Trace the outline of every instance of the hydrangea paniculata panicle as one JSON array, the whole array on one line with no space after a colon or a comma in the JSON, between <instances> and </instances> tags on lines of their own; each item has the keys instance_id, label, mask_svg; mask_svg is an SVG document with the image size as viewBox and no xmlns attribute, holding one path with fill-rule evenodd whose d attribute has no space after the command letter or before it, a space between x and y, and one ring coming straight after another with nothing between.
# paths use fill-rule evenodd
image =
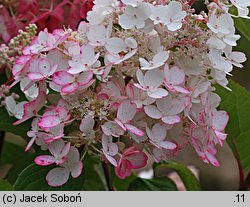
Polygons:
<instances>
[{"instance_id":1,"label":"hydrangea paniculata panicle","mask_svg":"<svg viewBox=\"0 0 250 207\"><path fill-rule=\"evenodd\" d=\"M208 14L203 12L198 16L185 0L160 1L146 0L95 0L93 8L87 15L88 22L81 22L77 30L67 29L50 32L46 29L40 32L30 44L23 50L23 54L17 61L12 71L16 84L19 84L29 101L19 103L10 96L5 99L8 114L20 119L13 124L18 124L33 118L32 126L28 134L31 139L26 149L29 150L33 144L41 145L42 150L49 150L51 155L41 155L34 160L37 165L55 165L56 167L49 172L46 178L50 186L62 186L68 179L70 175L74 178L78 177L82 172L84 157L89 151L101 160L113 164L117 176L122 179L130 175L134 169L140 169L147 165L148 156L152 156L156 162L174 157L188 144L192 145L199 157L205 162L219 167L219 163L216 158L217 146L222 146L227 136L225 130L229 117L225 111L217 110L221 100L215 92L214 84L219 84L227 88L228 78L234 66L241 67L246 58L244 54L232 50L240 36L236 34L233 19L226 9L231 3L240 9L239 16L245 17L247 5L242 1L231 1L225 5L220 2L208 4Z\"/></svg>"}]
</instances>

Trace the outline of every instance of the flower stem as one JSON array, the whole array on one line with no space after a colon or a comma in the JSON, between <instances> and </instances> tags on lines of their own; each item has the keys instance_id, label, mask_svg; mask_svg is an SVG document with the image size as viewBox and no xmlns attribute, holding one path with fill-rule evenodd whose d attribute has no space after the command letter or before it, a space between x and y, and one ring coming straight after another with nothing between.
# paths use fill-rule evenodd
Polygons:
<instances>
[{"instance_id":1,"label":"flower stem","mask_svg":"<svg viewBox=\"0 0 250 207\"><path fill-rule=\"evenodd\" d=\"M104 172L105 178L107 185L109 191L113 191L112 185L111 184L110 173L109 164L105 162L103 162L102 165Z\"/></svg>"},{"instance_id":2,"label":"flower stem","mask_svg":"<svg viewBox=\"0 0 250 207\"><path fill-rule=\"evenodd\" d=\"M232 140L235 152L235 156L238 164L239 174L239 190L243 190L245 189L244 174L241 161L239 153L237 147L236 143L233 137Z\"/></svg>"},{"instance_id":3,"label":"flower stem","mask_svg":"<svg viewBox=\"0 0 250 207\"><path fill-rule=\"evenodd\" d=\"M88 151L88 147L86 144L83 148L81 158L80 160L84 161L83 160L86 155Z\"/></svg>"},{"instance_id":4,"label":"flower stem","mask_svg":"<svg viewBox=\"0 0 250 207\"><path fill-rule=\"evenodd\" d=\"M245 180L245 189L248 190L250 189L250 170Z\"/></svg>"}]
</instances>

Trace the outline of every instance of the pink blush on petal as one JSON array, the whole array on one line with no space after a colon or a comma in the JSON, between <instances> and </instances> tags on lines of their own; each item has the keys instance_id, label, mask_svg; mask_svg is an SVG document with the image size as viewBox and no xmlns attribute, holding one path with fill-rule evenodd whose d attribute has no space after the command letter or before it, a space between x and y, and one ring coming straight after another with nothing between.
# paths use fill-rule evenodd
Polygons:
<instances>
[{"instance_id":1,"label":"pink blush on petal","mask_svg":"<svg viewBox=\"0 0 250 207\"><path fill-rule=\"evenodd\" d=\"M37 165L43 166L47 166L53 164L55 162L55 158L53 156L47 155L42 155L37 157L36 157L34 161Z\"/></svg>"}]
</instances>

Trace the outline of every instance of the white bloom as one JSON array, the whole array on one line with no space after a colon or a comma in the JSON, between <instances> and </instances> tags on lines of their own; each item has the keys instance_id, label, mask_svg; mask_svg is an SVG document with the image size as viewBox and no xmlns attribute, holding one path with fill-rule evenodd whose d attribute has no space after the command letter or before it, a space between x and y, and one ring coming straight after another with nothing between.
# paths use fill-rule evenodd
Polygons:
<instances>
[{"instance_id":1,"label":"white bloom","mask_svg":"<svg viewBox=\"0 0 250 207\"><path fill-rule=\"evenodd\" d=\"M238 16L241 17L245 18L250 19L249 15L248 17L249 11L248 7L250 6L250 1L248 0L230 0L231 3L236 7L237 7L238 12Z\"/></svg>"},{"instance_id":2,"label":"white bloom","mask_svg":"<svg viewBox=\"0 0 250 207\"><path fill-rule=\"evenodd\" d=\"M135 135L140 136L144 136L144 132L135 126L131 124L131 122L134 118L136 114L137 110L136 109L136 105L132 103L128 100L124 100L119 106L117 113L117 117L114 119L117 124L125 131L128 131Z\"/></svg>"},{"instance_id":3,"label":"white bloom","mask_svg":"<svg viewBox=\"0 0 250 207\"><path fill-rule=\"evenodd\" d=\"M119 2L116 0L94 0L94 1L95 6L93 7L110 7L114 6Z\"/></svg>"},{"instance_id":4,"label":"white bloom","mask_svg":"<svg viewBox=\"0 0 250 207\"><path fill-rule=\"evenodd\" d=\"M232 64L237 67L242 68L243 68L243 65L241 63L245 62L247 59L245 54L241 52L233 51L232 52L232 47L227 47L225 51L225 54L228 60L231 61Z\"/></svg>"},{"instance_id":5,"label":"white bloom","mask_svg":"<svg viewBox=\"0 0 250 207\"><path fill-rule=\"evenodd\" d=\"M83 168L83 165L80 159L80 156L78 151L75 147L71 146L69 152L66 157L66 161L59 167L53 168L55 169L50 170L46 177L46 179L48 183L50 186L54 186L56 187L62 185L66 183L70 175L74 178L76 178L80 176Z\"/></svg>"},{"instance_id":6,"label":"white bloom","mask_svg":"<svg viewBox=\"0 0 250 207\"><path fill-rule=\"evenodd\" d=\"M216 70L213 69L211 72L211 75L216 82L220 85L228 90L232 91L231 90L231 89L227 87L228 83L228 81L226 77L227 74L224 71Z\"/></svg>"},{"instance_id":7,"label":"white bloom","mask_svg":"<svg viewBox=\"0 0 250 207\"><path fill-rule=\"evenodd\" d=\"M142 108L144 104L145 105L149 105L152 104L155 100L147 95L146 91L142 91L140 88L136 87L131 83L130 83L126 85L126 93L127 95L131 101L132 102L136 104L137 108Z\"/></svg>"},{"instance_id":8,"label":"white bloom","mask_svg":"<svg viewBox=\"0 0 250 207\"><path fill-rule=\"evenodd\" d=\"M137 47L138 45L135 39L131 37L125 39L125 41L119 38L114 37L109 39L108 39L106 44L105 47L107 50L108 51L107 56L107 60L113 64L119 64L124 61L132 57L137 51ZM125 52L125 56L124 54ZM120 53L122 54L119 54Z\"/></svg>"},{"instance_id":9,"label":"white bloom","mask_svg":"<svg viewBox=\"0 0 250 207\"><path fill-rule=\"evenodd\" d=\"M190 57L186 55L183 55L177 58L178 63L180 66L184 71L186 75L200 75L203 71L204 69L202 68L200 64L200 60L197 58L190 58Z\"/></svg>"},{"instance_id":10,"label":"white bloom","mask_svg":"<svg viewBox=\"0 0 250 207\"><path fill-rule=\"evenodd\" d=\"M118 164L117 161L112 157L115 156L118 152L118 147L116 143L112 142L112 136L108 136L104 134L102 136L102 150L105 156L109 162L115 166L119 165Z\"/></svg>"},{"instance_id":11,"label":"white bloom","mask_svg":"<svg viewBox=\"0 0 250 207\"><path fill-rule=\"evenodd\" d=\"M167 149L172 150L176 148L178 146L174 143L169 141L167 141L165 139L167 135L167 130L164 124L156 123L151 129L147 127L146 126L146 131L151 143L160 149Z\"/></svg>"},{"instance_id":12,"label":"white bloom","mask_svg":"<svg viewBox=\"0 0 250 207\"><path fill-rule=\"evenodd\" d=\"M126 50L126 46L127 47L125 43L122 39L115 37L108 39L106 44L105 47L110 53L119 53Z\"/></svg>"},{"instance_id":13,"label":"white bloom","mask_svg":"<svg viewBox=\"0 0 250 207\"><path fill-rule=\"evenodd\" d=\"M150 6L146 3L142 2L138 7L126 6L125 11L125 13L120 16L119 17L119 22L120 26L124 29L131 29L135 27L139 29L140 29L144 28L145 24L145 22L149 17L151 15L151 11Z\"/></svg>"},{"instance_id":14,"label":"white bloom","mask_svg":"<svg viewBox=\"0 0 250 207\"><path fill-rule=\"evenodd\" d=\"M233 67L231 62L225 59L227 58L223 57L220 51L216 49L211 49L208 55L213 68L224 72L226 73L230 73L232 71Z\"/></svg>"},{"instance_id":15,"label":"white bloom","mask_svg":"<svg viewBox=\"0 0 250 207\"><path fill-rule=\"evenodd\" d=\"M112 121L107 121L109 122L105 122L101 127L104 134L108 136L119 137L124 134L124 132L119 126L116 122Z\"/></svg>"},{"instance_id":16,"label":"white bloom","mask_svg":"<svg viewBox=\"0 0 250 207\"><path fill-rule=\"evenodd\" d=\"M94 3L95 4L91 12L90 10L87 15L87 20L91 23L89 24L95 25L100 24L103 22L107 15L111 14L115 9L119 2L116 0L95 0Z\"/></svg>"},{"instance_id":17,"label":"white bloom","mask_svg":"<svg viewBox=\"0 0 250 207\"><path fill-rule=\"evenodd\" d=\"M143 0L120 0L126 5L133 6L133 7L137 7Z\"/></svg>"},{"instance_id":18,"label":"white bloom","mask_svg":"<svg viewBox=\"0 0 250 207\"><path fill-rule=\"evenodd\" d=\"M167 89L172 92L176 92L176 91L184 94L188 94L190 93L184 86L183 88L183 84L185 81L185 74L183 70L176 66L169 68L168 64L166 64L164 68L164 78L165 76L164 82Z\"/></svg>"},{"instance_id":19,"label":"white bloom","mask_svg":"<svg viewBox=\"0 0 250 207\"><path fill-rule=\"evenodd\" d=\"M74 54L71 60L68 61L70 68L68 71L68 73L73 74L78 74L81 72L90 70L95 65L98 60L99 56L99 52L98 54L95 54L94 48L90 45L85 45L80 48L80 46L73 49L72 50L72 51Z\"/></svg>"},{"instance_id":20,"label":"white bloom","mask_svg":"<svg viewBox=\"0 0 250 207\"><path fill-rule=\"evenodd\" d=\"M233 20L231 16L227 14L223 14L218 17L214 14L216 13L212 13L207 24L208 27L216 34L216 38L214 37L211 41L210 39L208 43L211 45L211 42L214 41L214 40L220 42L218 41L220 40L227 44L231 46L236 46L236 42L240 37L240 35L236 35L234 34L235 32L234 24ZM216 46L217 49L220 48L224 49L223 43L219 43L217 47ZM217 37L219 40L215 40ZM212 44L213 45L216 43Z\"/></svg>"},{"instance_id":21,"label":"white bloom","mask_svg":"<svg viewBox=\"0 0 250 207\"><path fill-rule=\"evenodd\" d=\"M111 63L115 65L119 64L129 59L135 55L137 51L137 49L133 49L135 50L132 50L124 55L122 53L121 55L117 54L107 54L107 60Z\"/></svg>"},{"instance_id":22,"label":"white bloom","mask_svg":"<svg viewBox=\"0 0 250 207\"><path fill-rule=\"evenodd\" d=\"M38 94L38 90L39 90L36 83L35 83L28 78L26 77L24 78L22 78L20 82L20 87L22 91L25 95L28 100L30 101L35 99L36 97L37 99Z\"/></svg>"},{"instance_id":23,"label":"white bloom","mask_svg":"<svg viewBox=\"0 0 250 207\"><path fill-rule=\"evenodd\" d=\"M93 141L95 137L95 131L93 130L95 122L93 118L89 116L90 117L84 117L81 121L80 127L79 127L81 132L84 137L84 139L90 143L93 142Z\"/></svg>"},{"instance_id":24,"label":"white bloom","mask_svg":"<svg viewBox=\"0 0 250 207\"><path fill-rule=\"evenodd\" d=\"M149 38L148 46L151 51L155 53L159 53L159 52L163 51L163 47L161 43L160 37L158 35L154 35Z\"/></svg>"},{"instance_id":25,"label":"white bloom","mask_svg":"<svg viewBox=\"0 0 250 207\"><path fill-rule=\"evenodd\" d=\"M215 13L213 12L210 17L208 22L207 25L213 32L217 34L217 33L226 34L230 34L232 29L234 25L234 24L233 20L231 16L227 14L223 14L218 17L217 17Z\"/></svg>"},{"instance_id":26,"label":"white bloom","mask_svg":"<svg viewBox=\"0 0 250 207\"><path fill-rule=\"evenodd\" d=\"M150 117L156 119L160 119L165 123L171 125L178 123L181 121L179 114L180 113L184 110L186 106L185 102L186 100L173 97L170 95L166 96L166 97L159 99L156 100L156 106L154 105L149 105L144 107L145 111L146 114Z\"/></svg>"},{"instance_id":27,"label":"white bloom","mask_svg":"<svg viewBox=\"0 0 250 207\"><path fill-rule=\"evenodd\" d=\"M168 92L164 89L159 87L162 85L164 78L164 76L163 71L156 69L154 70L150 70L145 73L145 75L144 76L141 70L137 70L137 73L136 73L139 84L137 83L133 84L137 87L147 92L148 96L152 98L157 98L155 99L161 98L168 95Z\"/></svg>"},{"instance_id":28,"label":"white bloom","mask_svg":"<svg viewBox=\"0 0 250 207\"><path fill-rule=\"evenodd\" d=\"M169 52L165 51L162 51L158 53L154 56L152 61L148 61L143 58L139 58L139 59L141 66L141 70L150 70L158 68L164 65L167 60L168 60L169 56Z\"/></svg>"},{"instance_id":29,"label":"white bloom","mask_svg":"<svg viewBox=\"0 0 250 207\"><path fill-rule=\"evenodd\" d=\"M109 33L108 29L104 28L106 27L102 25L93 25L89 27L87 34L86 34L89 41L91 45L96 46L103 46L106 42L107 39L109 35Z\"/></svg>"},{"instance_id":30,"label":"white bloom","mask_svg":"<svg viewBox=\"0 0 250 207\"><path fill-rule=\"evenodd\" d=\"M102 10L100 9L98 10L89 11L87 15L87 20L93 25L101 24L104 20L105 19L105 15L102 14Z\"/></svg>"},{"instance_id":31,"label":"white bloom","mask_svg":"<svg viewBox=\"0 0 250 207\"><path fill-rule=\"evenodd\" d=\"M192 104L193 103L198 103L200 102L199 97L201 94L208 90L208 89L211 85L211 83L205 79L201 79L197 76L193 78L188 81L188 88L190 88L192 92L191 95Z\"/></svg>"},{"instance_id":32,"label":"white bloom","mask_svg":"<svg viewBox=\"0 0 250 207\"><path fill-rule=\"evenodd\" d=\"M227 44L231 46L236 46L237 45L236 41L240 39L240 35L234 35L235 29L234 27L232 34L226 35L223 39L223 41Z\"/></svg>"},{"instance_id":33,"label":"white bloom","mask_svg":"<svg viewBox=\"0 0 250 207\"><path fill-rule=\"evenodd\" d=\"M220 39L215 35L216 36L212 36L208 39L207 43L210 49L211 48L216 48L214 49L222 50L226 47L226 43L222 40Z\"/></svg>"},{"instance_id":34,"label":"white bloom","mask_svg":"<svg viewBox=\"0 0 250 207\"><path fill-rule=\"evenodd\" d=\"M171 1L168 5L164 6L161 5L159 6L152 7L153 12L150 18L154 21L154 24L158 24L161 23L165 25L169 29L167 30L174 31L179 30L182 26L182 21L186 16L186 12L182 10L182 4L179 2L175 1Z\"/></svg>"},{"instance_id":35,"label":"white bloom","mask_svg":"<svg viewBox=\"0 0 250 207\"><path fill-rule=\"evenodd\" d=\"M28 102L25 102L27 101L21 102L17 104L14 98L12 97L14 96L9 96L5 98L5 102L6 106L5 104L6 109L10 116L13 116L17 118L17 119L21 119L23 117L24 111L24 104Z\"/></svg>"}]
</instances>

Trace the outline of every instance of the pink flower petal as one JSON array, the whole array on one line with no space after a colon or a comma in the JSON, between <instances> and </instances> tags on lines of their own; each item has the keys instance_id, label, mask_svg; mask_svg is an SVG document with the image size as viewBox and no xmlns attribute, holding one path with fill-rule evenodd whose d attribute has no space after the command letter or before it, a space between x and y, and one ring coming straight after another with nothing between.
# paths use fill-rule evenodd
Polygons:
<instances>
[{"instance_id":1,"label":"pink flower petal","mask_svg":"<svg viewBox=\"0 0 250 207\"><path fill-rule=\"evenodd\" d=\"M174 143L169 141L163 141L159 143L159 146L165 149L172 150L176 149L177 147L178 146Z\"/></svg>"},{"instance_id":2,"label":"pink flower petal","mask_svg":"<svg viewBox=\"0 0 250 207\"><path fill-rule=\"evenodd\" d=\"M29 73L28 76L29 79L35 81L42 80L46 78L47 77L45 77L40 73L36 72L38 73L34 72L33 73Z\"/></svg>"},{"instance_id":3,"label":"pink flower petal","mask_svg":"<svg viewBox=\"0 0 250 207\"><path fill-rule=\"evenodd\" d=\"M127 131L127 129L121 121L117 118L115 118L114 121L125 131Z\"/></svg>"},{"instance_id":4,"label":"pink flower petal","mask_svg":"<svg viewBox=\"0 0 250 207\"><path fill-rule=\"evenodd\" d=\"M83 163L80 161L78 161L71 170L71 174L73 178L76 178L80 176L82 172L83 167Z\"/></svg>"},{"instance_id":5,"label":"pink flower petal","mask_svg":"<svg viewBox=\"0 0 250 207\"><path fill-rule=\"evenodd\" d=\"M181 121L180 117L178 115L174 115L172 116L166 116L162 117L162 121L167 124L171 124L170 125L178 123Z\"/></svg>"},{"instance_id":6,"label":"pink flower petal","mask_svg":"<svg viewBox=\"0 0 250 207\"><path fill-rule=\"evenodd\" d=\"M220 165L218 161L215 156L208 152L205 153L207 160L208 158L208 161L216 167L219 167Z\"/></svg>"},{"instance_id":7,"label":"pink flower petal","mask_svg":"<svg viewBox=\"0 0 250 207\"><path fill-rule=\"evenodd\" d=\"M150 117L156 119L160 119L162 117L162 113L158 110L156 106L152 105L147 105L149 106L145 106L144 109L146 114Z\"/></svg>"},{"instance_id":8,"label":"pink flower petal","mask_svg":"<svg viewBox=\"0 0 250 207\"><path fill-rule=\"evenodd\" d=\"M65 71L59 71L55 73L54 73L52 77L53 78L53 82L57 84L57 85L64 86L69 84L73 82L74 82L75 79L73 75L70 74Z\"/></svg>"},{"instance_id":9,"label":"pink flower petal","mask_svg":"<svg viewBox=\"0 0 250 207\"><path fill-rule=\"evenodd\" d=\"M58 167L59 168L55 168L49 171L46 177L46 179L48 183L48 185L55 187L61 186L62 185L66 183L69 177L70 173L66 168Z\"/></svg>"},{"instance_id":10,"label":"pink flower petal","mask_svg":"<svg viewBox=\"0 0 250 207\"><path fill-rule=\"evenodd\" d=\"M68 85L63 86L61 91L64 93L72 93L78 89L79 85L77 83L73 83Z\"/></svg>"},{"instance_id":11,"label":"pink flower petal","mask_svg":"<svg viewBox=\"0 0 250 207\"><path fill-rule=\"evenodd\" d=\"M34 161L37 165L44 166L50 165L54 163L55 162L55 158L53 156L47 155L42 155L37 157L36 157Z\"/></svg>"},{"instance_id":12,"label":"pink flower petal","mask_svg":"<svg viewBox=\"0 0 250 207\"><path fill-rule=\"evenodd\" d=\"M25 152L27 152L32 146L35 141L36 137L33 137L29 142L25 149Z\"/></svg>"},{"instance_id":13,"label":"pink flower petal","mask_svg":"<svg viewBox=\"0 0 250 207\"><path fill-rule=\"evenodd\" d=\"M117 176L121 179L125 179L127 177L131 175L131 169L127 166L129 166L129 161L124 160L120 160L118 165L119 166L115 167L115 172Z\"/></svg>"},{"instance_id":14,"label":"pink flower petal","mask_svg":"<svg viewBox=\"0 0 250 207\"><path fill-rule=\"evenodd\" d=\"M216 111L216 112L212 114L212 120L214 128L219 131L223 131L225 128L229 119L229 117L226 111Z\"/></svg>"},{"instance_id":15,"label":"pink flower petal","mask_svg":"<svg viewBox=\"0 0 250 207\"><path fill-rule=\"evenodd\" d=\"M91 81L93 77L93 73L88 71L87 72L83 72L78 78L78 82L77 82L79 86L83 86L87 84Z\"/></svg>"},{"instance_id":16,"label":"pink flower petal","mask_svg":"<svg viewBox=\"0 0 250 207\"><path fill-rule=\"evenodd\" d=\"M117 118L123 122L124 123L126 123L132 120L134 117L136 113L136 105L131 103L129 100L124 100L126 101L123 101L120 105L118 109L117 116Z\"/></svg>"},{"instance_id":17,"label":"pink flower petal","mask_svg":"<svg viewBox=\"0 0 250 207\"><path fill-rule=\"evenodd\" d=\"M50 115L48 116L42 117L42 118L38 123L38 124L40 127L45 129L54 127L60 124L61 121L60 120L58 116L56 115Z\"/></svg>"},{"instance_id":18,"label":"pink flower petal","mask_svg":"<svg viewBox=\"0 0 250 207\"><path fill-rule=\"evenodd\" d=\"M131 168L134 169L139 169L145 166L146 166L148 158L146 154L145 153L140 151L137 151L132 154L126 156L125 159L129 161L131 165Z\"/></svg>"},{"instance_id":19,"label":"pink flower petal","mask_svg":"<svg viewBox=\"0 0 250 207\"><path fill-rule=\"evenodd\" d=\"M144 136L144 132L136 127L130 124L124 124L128 131L129 131L134 134L138 136Z\"/></svg>"}]
</instances>

